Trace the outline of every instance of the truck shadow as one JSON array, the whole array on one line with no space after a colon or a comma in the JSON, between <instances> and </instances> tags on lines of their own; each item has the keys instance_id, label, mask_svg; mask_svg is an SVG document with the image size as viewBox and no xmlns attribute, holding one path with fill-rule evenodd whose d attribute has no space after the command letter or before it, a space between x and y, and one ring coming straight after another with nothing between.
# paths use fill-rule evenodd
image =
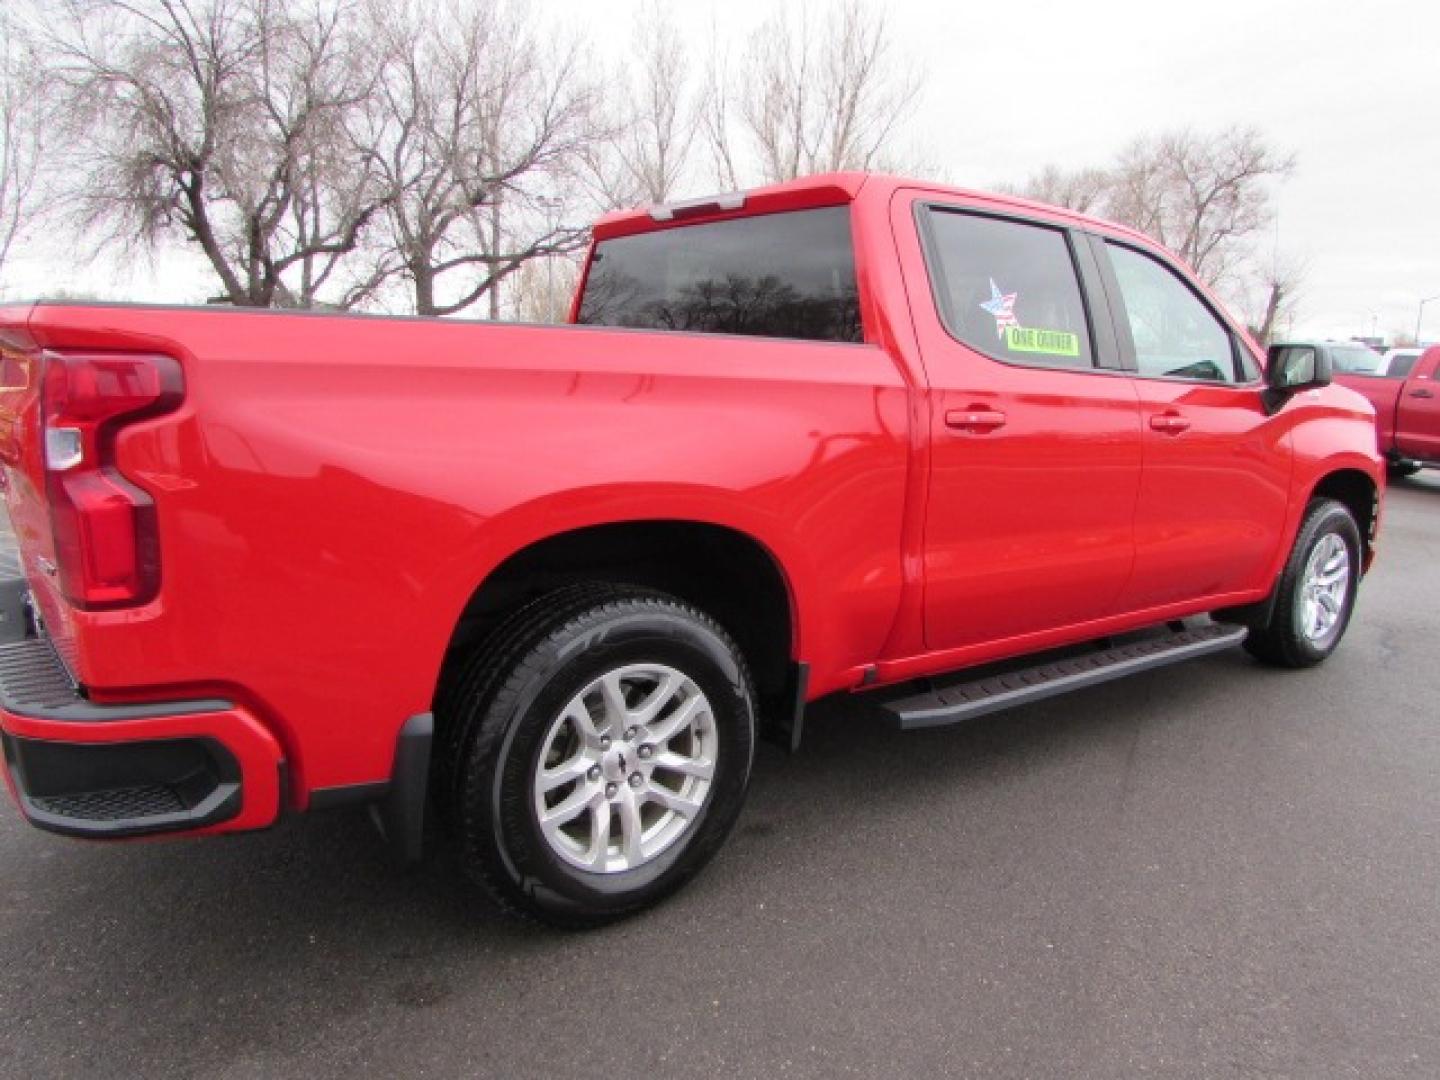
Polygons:
<instances>
[{"instance_id":1,"label":"truck shadow","mask_svg":"<svg viewBox=\"0 0 1440 1080\"><path fill-rule=\"evenodd\" d=\"M1426 469L1407 477L1391 476L1388 480L1387 486L1390 491L1423 491L1440 492L1440 469Z\"/></svg>"}]
</instances>

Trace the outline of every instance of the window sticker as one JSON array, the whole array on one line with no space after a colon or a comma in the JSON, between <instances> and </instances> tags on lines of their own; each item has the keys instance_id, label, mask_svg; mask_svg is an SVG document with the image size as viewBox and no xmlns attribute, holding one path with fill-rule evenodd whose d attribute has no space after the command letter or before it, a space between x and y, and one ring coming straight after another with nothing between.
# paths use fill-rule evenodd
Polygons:
<instances>
[{"instance_id":1,"label":"window sticker","mask_svg":"<svg viewBox=\"0 0 1440 1080\"><path fill-rule=\"evenodd\" d=\"M991 314L995 320L998 339L1005 340L1007 328L1018 328L1019 324L1013 310L1018 293L1002 294L994 279L990 278L990 286L993 294L989 301L982 302L979 306Z\"/></svg>"},{"instance_id":2,"label":"window sticker","mask_svg":"<svg viewBox=\"0 0 1440 1080\"><path fill-rule=\"evenodd\" d=\"M1069 332L1034 328L1022 328L1016 324L1006 328L1005 337L1006 346L1010 351L1077 358L1080 354L1080 344L1078 335Z\"/></svg>"},{"instance_id":3,"label":"window sticker","mask_svg":"<svg viewBox=\"0 0 1440 1080\"><path fill-rule=\"evenodd\" d=\"M994 317L998 336L1010 351L1054 356L1080 357L1080 343L1078 335L1064 331L1022 327L1013 310L1019 293L1002 293L995 280L990 278L991 300L982 302L978 305Z\"/></svg>"}]
</instances>

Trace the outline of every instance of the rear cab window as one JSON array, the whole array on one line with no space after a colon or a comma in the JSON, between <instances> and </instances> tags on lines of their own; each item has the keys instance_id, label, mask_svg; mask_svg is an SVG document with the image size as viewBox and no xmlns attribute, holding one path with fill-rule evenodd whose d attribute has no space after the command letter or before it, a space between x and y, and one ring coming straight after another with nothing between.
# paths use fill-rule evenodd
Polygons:
<instances>
[{"instance_id":1,"label":"rear cab window","mask_svg":"<svg viewBox=\"0 0 1440 1080\"><path fill-rule=\"evenodd\" d=\"M599 241L591 258L577 322L590 325L845 342L863 341L849 206L837 206L752 216L665 229Z\"/></svg>"},{"instance_id":2,"label":"rear cab window","mask_svg":"<svg viewBox=\"0 0 1440 1080\"><path fill-rule=\"evenodd\" d=\"M922 211L930 278L941 317L949 333L963 344L994 359L1021 365L1089 369L1094 366L1093 347L1076 265L1065 230L1043 224L932 205Z\"/></svg>"}]
</instances>

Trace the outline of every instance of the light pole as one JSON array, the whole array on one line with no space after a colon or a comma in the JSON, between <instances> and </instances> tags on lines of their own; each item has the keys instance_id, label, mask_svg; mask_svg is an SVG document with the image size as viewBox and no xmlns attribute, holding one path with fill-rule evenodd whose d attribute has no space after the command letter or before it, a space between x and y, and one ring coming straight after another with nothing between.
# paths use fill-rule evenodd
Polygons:
<instances>
[{"instance_id":1,"label":"light pole","mask_svg":"<svg viewBox=\"0 0 1440 1080\"><path fill-rule=\"evenodd\" d=\"M1435 300L1440 299L1440 293L1433 296L1421 299L1419 303L1415 333L1415 343L1418 347L1421 343L1420 334L1424 308L1427 303Z\"/></svg>"}]
</instances>

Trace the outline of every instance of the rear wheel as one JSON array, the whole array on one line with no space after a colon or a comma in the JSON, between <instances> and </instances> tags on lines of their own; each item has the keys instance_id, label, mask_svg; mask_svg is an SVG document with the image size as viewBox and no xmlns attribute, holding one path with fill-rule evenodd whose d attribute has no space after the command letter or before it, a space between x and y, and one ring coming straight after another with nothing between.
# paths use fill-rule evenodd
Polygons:
<instances>
[{"instance_id":1,"label":"rear wheel","mask_svg":"<svg viewBox=\"0 0 1440 1080\"><path fill-rule=\"evenodd\" d=\"M1355 601L1361 563L1361 541L1359 529L1349 510L1339 501L1318 498L1310 504L1277 587L1276 601L1267 626L1251 630L1244 647L1256 658L1273 665L1294 668L1310 667L1326 659L1337 647L1347 627Z\"/></svg>"},{"instance_id":2,"label":"rear wheel","mask_svg":"<svg viewBox=\"0 0 1440 1080\"><path fill-rule=\"evenodd\" d=\"M550 594L519 612L478 652L442 701L440 721L449 733L449 800L465 871L511 911L568 927L598 925L649 906L679 888L714 855L737 819L750 774L755 728L753 694L742 656L723 629L701 611L663 594L627 588L582 586Z\"/></svg>"}]
</instances>

